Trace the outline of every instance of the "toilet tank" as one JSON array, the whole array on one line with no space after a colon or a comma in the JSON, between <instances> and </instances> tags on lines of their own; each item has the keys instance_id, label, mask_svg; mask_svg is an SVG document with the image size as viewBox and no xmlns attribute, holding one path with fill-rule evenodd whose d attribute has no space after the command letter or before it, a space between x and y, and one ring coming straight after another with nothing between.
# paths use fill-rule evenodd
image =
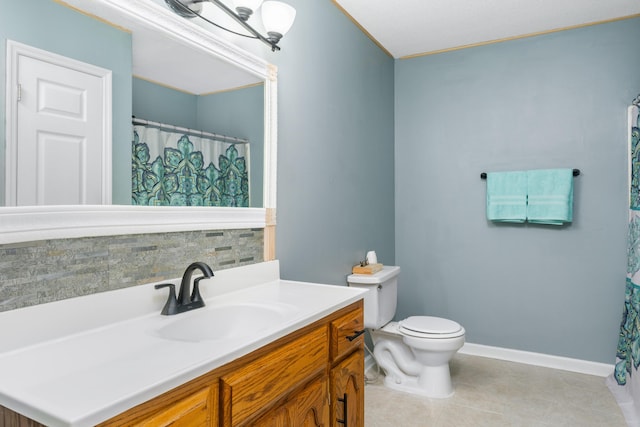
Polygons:
<instances>
[{"instance_id":1,"label":"toilet tank","mask_svg":"<svg viewBox=\"0 0 640 427\"><path fill-rule=\"evenodd\" d=\"M364 322L365 328L378 329L392 320L396 312L397 300L397 279L401 268L397 266L384 266L382 270L374 274L352 274L347 277L348 285L352 287L365 288L369 290L364 296Z\"/></svg>"}]
</instances>

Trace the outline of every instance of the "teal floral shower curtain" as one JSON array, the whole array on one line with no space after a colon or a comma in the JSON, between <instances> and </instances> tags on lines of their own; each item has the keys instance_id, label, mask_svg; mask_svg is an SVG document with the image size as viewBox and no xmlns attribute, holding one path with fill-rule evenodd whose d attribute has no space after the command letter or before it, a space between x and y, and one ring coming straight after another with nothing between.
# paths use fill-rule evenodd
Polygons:
<instances>
[{"instance_id":1,"label":"teal floral shower curtain","mask_svg":"<svg viewBox=\"0 0 640 427\"><path fill-rule=\"evenodd\" d=\"M607 384L617 400L628 424L635 426L640 425L640 374L638 370L640 363L640 118L638 106L633 104L628 110L629 124L630 183L630 197L628 248L628 262L623 316L619 333L615 369L613 373L607 380Z\"/></svg>"},{"instance_id":2,"label":"teal floral shower curtain","mask_svg":"<svg viewBox=\"0 0 640 427\"><path fill-rule=\"evenodd\" d=\"M168 206L224 206L249 207L249 144L226 143L213 139L160 129L151 126L135 125L133 130L132 153L132 204L137 205Z\"/></svg>"}]
</instances>

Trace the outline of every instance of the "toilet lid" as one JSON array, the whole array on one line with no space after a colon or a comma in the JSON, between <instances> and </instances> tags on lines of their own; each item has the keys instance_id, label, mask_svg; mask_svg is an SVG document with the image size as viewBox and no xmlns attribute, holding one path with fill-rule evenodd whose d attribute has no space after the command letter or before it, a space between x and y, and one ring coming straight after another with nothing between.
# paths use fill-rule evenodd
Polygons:
<instances>
[{"instance_id":1,"label":"toilet lid","mask_svg":"<svg viewBox=\"0 0 640 427\"><path fill-rule=\"evenodd\" d=\"M398 323L400 332L413 336L419 337L438 338L447 338L456 337L464 334L464 330L461 325L454 321L447 319L437 317L425 316L412 316Z\"/></svg>"}]
</instances>

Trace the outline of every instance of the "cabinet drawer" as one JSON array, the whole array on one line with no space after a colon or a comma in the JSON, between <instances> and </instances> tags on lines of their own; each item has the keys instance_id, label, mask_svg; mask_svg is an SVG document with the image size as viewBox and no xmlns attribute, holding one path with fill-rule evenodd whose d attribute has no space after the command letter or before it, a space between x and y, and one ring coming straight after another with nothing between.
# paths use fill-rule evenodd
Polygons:
<instances>
[{"instance_id":1,"label":"cabinet drawer","mask_svg":"<svg viewBox=\"0 0 640 427\"><path fill-rule=\"evenodd\" d=\"M279 348L260 357L228 375L221 378L224 426L240 426L253 419L290 391L326 368L328 357L328 334L326 326L322 326L303 336Z\"/></svg>"},{"instance_id":2,"label":"cabinet drawer","mask_svg":"<svg viewBox=\"0 0 640 427\"><path fill-rule=\"evenodd\" d=\"M205 388L177 402L155 414L143 420L134 423L132 426L139 427L157 427L162 426L183 427L189 427L206 426L210 425L210 409L209 405L211 388Z\"/></svg>"},{"instance_id":3,"label":"cabinet drawer","mask_svg":"<svg viewBox=\"0 0 640 427\"><path fill-rule=\"evenodd\" d=\"M359 307L351 311L331 322L330 326L331 332L331 356L334 361L354 349L363 345L364 339L364 331L363 310L361 305Z\"/></svg>"}]
</instances>

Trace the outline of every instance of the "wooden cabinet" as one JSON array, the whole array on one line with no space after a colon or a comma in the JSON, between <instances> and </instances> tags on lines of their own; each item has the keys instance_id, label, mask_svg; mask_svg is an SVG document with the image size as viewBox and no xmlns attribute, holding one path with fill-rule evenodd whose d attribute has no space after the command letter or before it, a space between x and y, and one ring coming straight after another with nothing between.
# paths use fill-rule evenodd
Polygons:
<instances>
[{"instance_id":1,"label":"wooden cabinet","mask_svg":"<svg viewBox=\"0 0 640 427\"><path fill-rule=\"evenodd\" d=\"M363 302L359 301L351 305L187 383L126 411L100 424L99 427L132 426L182 426L241 427L246 426L269 427L364 427L364 403ZM0 422L4 421L3 427L42 426L38 423L0 406Z\"/></svg>"},{"instance_id":2,"label":"wooden cabinet","mask_svg":"<svg viewBox=\"0 0 640 427\"><path fill-rule=\"evenodd\" d=\"M331 333L331 347L332 367L330 373L330 387L332 400L331 411L331 427L364 427L364 335L363 312L362 306L347 312L330 323Z\"/></svg>"},{"instance_id":3,"label":"wooden cabinet","mask_svg":"<svg viewBox=\"0 0 640 427\"><path fill-rule=\"evenodd\" d=\"M354 352L331 370L331 395L334 400L332 407L332 422L331 426L336 427L364 427L364 351L361 349Z\"/></svg>"}]
</instances>

